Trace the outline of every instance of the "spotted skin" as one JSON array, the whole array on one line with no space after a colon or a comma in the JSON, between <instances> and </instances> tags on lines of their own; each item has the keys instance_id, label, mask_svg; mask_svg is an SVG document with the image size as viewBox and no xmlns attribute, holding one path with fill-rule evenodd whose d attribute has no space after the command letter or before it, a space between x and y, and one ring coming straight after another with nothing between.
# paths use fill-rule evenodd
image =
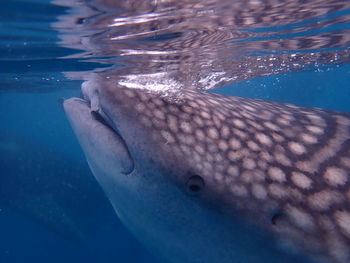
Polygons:
<instances>
[{"instance_id":1,"label":"spotted skin","mask_svg":"<svg viewBox=\"0 0 350 263\"><path fill-rule=\"evenodd\" d=\"M339 263L349 262L350 258L350 122L349 114L246 98L229 97L211 93L195 91L185 91L175 96L161 96L135 89L105 87L100 89L102 110L110 114L117 114L108 105L118 105L118 114L124 114L134 122L139 122L140 128L148 131L150 138L157 146L159 151L167 158L182 162L194 174L200 175L204 179L209 198L218 198L232 210L239 211L246 220L263 227L280 239L289 243L294 247L310 253L314 258ZM184 179L174 177L180 187L184 187Z\"/></svg>"},{"instance_id":2,"label":"spotted skin","mask_svg":"<svg viewBox=\"0 0 350 263\"><path fill-rule=\"evenodd\" d=\"M282 241L327 262L340 263L350 262L349 250L350 216L349 202L350 198L349 175L350 164L349 139L349 115L256 100L228 97L197 91L215 88L224 84L268 75L307 69L321 65L338 65L349 61L349 35L346 30L318 30L348 22L348 15L338 15L349 9L349 0L267 1L113 1L108 0L90 1L58 0L54 2L72 7L53 26L59 30L63 46L86 51L80 57L109 58L108 63L119 65L121 56L126 67L117 67L94 73L69 75L79 79L100 78L91 86L98 89L99 102L91 98L90 109L107 116L126 142L132 156L146 154L157 169L161 164L180 189L185 189L190 177L194 175L201 177L205 188L194 198L212 201L217 209L243 217L243 221L255 224L273 234ZM177 89L176 94L160 95L135 89L119 88L115 86L141 87L150 90L165 90ZM331 14L338 14L332 18L311 22L309 18L322 18ZM300 27L292 24L309 20ZM220 262L238 262L231 258ZM271 27L269 32L256 30ZM239 51L250 50L253 55ZM196 260L191 258L188 262L192 263Z\"/></svg>"}]
</instances>

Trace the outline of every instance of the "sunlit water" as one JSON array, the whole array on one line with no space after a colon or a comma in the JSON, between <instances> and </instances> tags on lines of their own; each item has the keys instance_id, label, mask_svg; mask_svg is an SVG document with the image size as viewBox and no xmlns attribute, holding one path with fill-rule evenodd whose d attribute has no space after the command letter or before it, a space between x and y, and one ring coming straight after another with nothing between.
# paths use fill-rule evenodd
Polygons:
<instances>
[{"instance_id":1,"label":"sunlit water","mask_svg":"<svg viewBox=\"0 0 350 263\"><path fill-rule=\"evenodd\" d=\"M120 224L107 200L91 174L61 108L61 99L79 95L82 80L94 81L98 75L113 80L116 84L133 88L138 87L157 91L176 92L182 89L216 89L211 91L232 95L258 98L350 112L349 66L350 12L348 1L303 1L304 5L286 1L271 1L270 6L267 1L221 1L219 5L214 1L165 3L126 1L110 6L107 1L74 1L57 1L53 4L46 0L11 1L3 0L0 4L0 155L0 262L156 262Z\"/></svg>"}]
</instances>

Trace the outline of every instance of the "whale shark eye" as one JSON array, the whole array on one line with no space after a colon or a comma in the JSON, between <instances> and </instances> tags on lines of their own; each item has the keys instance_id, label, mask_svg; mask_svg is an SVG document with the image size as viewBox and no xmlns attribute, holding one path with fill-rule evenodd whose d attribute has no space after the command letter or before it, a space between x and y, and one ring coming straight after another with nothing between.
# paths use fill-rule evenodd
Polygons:
<instances>
[{"instance_id":1,"label":"whale shark eye","mask_svg":"<svg viewBox=\"0 0 350 263\"><path fill-rule=\"evenodd\" d=\"M285 215L282 210L276 210L278 211L274 211L271 216L271 224L275 226L277 226L280 222L280 221L284 219Z\"/></svg>"},{"instance_id":2,"label":"whale shark eye","mask_svg":"<svg viewBox=\"0 0 350 263\"><path fill-rule=\"evenodd\" d=\"M202 177L198 175L192 175L188 180L186 185L187 189L187 192L192 195L199 193L204 187L205 185L204 181Z\"/></svg>"}]
</instances>

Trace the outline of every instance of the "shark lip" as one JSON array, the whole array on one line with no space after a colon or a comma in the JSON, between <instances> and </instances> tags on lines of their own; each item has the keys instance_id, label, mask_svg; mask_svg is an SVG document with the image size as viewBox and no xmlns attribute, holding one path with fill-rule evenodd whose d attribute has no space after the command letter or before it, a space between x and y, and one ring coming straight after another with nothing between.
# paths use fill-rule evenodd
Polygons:
<instances>
[{"instance_id":1,"label":"shark lip","mask_svg":"<svg viewBox=\"0 0 350 263\"><path fill-rule=\"evenodd\" d=\"M131 168L126 171L122 173L126 175L127 175L131 174L134 170L135 167L134 162L127 144L125 140L120 133L118 129L114 124L107 114L105 114L101 108L95 109L95 110L91 108L91 103L89 99L90 98L75 98L75 101L79 103L83 104L88 107L93 120L97 122L104 127L114 134L123 145L130 158L131 164Z\"/></svg>"},{"instance_id":2,"label":"shark lip","mask_svg":"<svg viewBox=\"0 0 350 263\"><path fill-rule=\"evenodd\" d=\"M122 138L122 137L118 131L116 130L118 129L113 128L112 123L111 125L110 121L106 121L109 119L103 117L103 115L105 115L106 114L101 114L99 111L95 110L91 110L91 113L94 119L110 129L114 132L118 134L118 136Z\"/></svg>"}]
</instances>

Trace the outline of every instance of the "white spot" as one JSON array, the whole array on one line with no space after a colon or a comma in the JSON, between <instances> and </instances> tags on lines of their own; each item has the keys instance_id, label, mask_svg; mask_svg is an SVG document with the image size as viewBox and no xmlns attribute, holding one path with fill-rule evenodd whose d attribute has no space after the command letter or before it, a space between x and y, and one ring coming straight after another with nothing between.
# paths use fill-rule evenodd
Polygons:
<instances>
[{"instance_id":1,"label":"white spot","mask_svg":"<svg viewBox=\"0 0 350 263\"><path fill-rule=\"evenodd\" d=\"M300 136L301 140L305 143L308 144L312 144L317 143L318 139L317 141L317 138L312 135L306 133L302 133Z\"/></svg>"},{"instance_id":2,"label":"white spot","mask_svg":"<svg viewBox=\"0 0 350 263\"><path fill-rule=\"evenodd\" d=\"M157 109L156 110L155 109L153 113L154 115L154 116L162 120L166 119L165 118L165 114L161 111Z\"/></svg>"},{"instance_id":3,"label":"white spot","mask_svg":"<svg viewBox=\"0 0 350 263\"><path fill-rule=\"evenodd\" d=\"M290 195L293 201L297 202L303 200L304 198L304 197L300 191L296 188L290 188L289 186Z\"/></svg>"},{"instance_id":4,"label":"white spot","mask_svg":"<svg viewBox=\"0 0 350 263\"><path fill-rule=\"evenodd\" d=\"M308 198L308 202L311 207L316 210L320 211L324 211L330 209L333 204L336 204L342 202L343 198L341 194L339 192L328 190L323 190L321 191L316 193L312 195Z\"/></svg>"},{"instance_id":5,"label":"white spot","mask_svg":"<svg viewBox=\"0 0 350 263\"><path fill-rule=\"evenodd\" d=\"M232 138L229 140L229 144L232 149L238 149L242 146L241 145L240 141L234 138Z\"/></svg>"},{"instance_id":6,"label":"white spot","mask_svg":"<svg viewBox=\"0 0 350 263\"><path fill-rule=\"evenodd\" d=\"M220 150L225 151L228 149L228 144L225 142L227 141L221 140L218 142L218 146Z\"/></svg>"},{"instance_id":7,"label":"white spot","mask_svg":"<svg viewBox=\"0 0 350 263\"><path fill-rule=\"evenodd\" d=\"M203 119L198 116L194 116L193 119L193 121L197 124L199 125L197 126L203 126L204 124L203 120L201 120Z\"/></svg>"},{"instance_id":8,"label":"white spot","mask_svg":"<svg viewBox=\"0 0 350 263\"><path fill-rule=\"evenodd\" d=\"M196 142L195 141L194 137L190 135L180 134L179 133L178 138L181 142L185 144L192 145Z\"/></svg>"},{"instance_id":9,"label":"white spot","mask_svg":"<svg viewBox=\"0 0 350 263\"><path fill-rule=\"evenodd\" d=\"M206 119L210 119L211 115L207 112L205 111L201 111L201 113L200 113L202 117Z\"/></svg>"},{"instance_id":10,"label":"white spot","mask_svg":"<svg viewBox=\"0 0 350 263\"><path fill-rule=\"evenodd\" d=\"M202 160L201 156L196 152L193 153L193 158L196 163L203 161Z\"/></svg>"},{"instance_id":11,"label":"white spot","mask_svg":"<svg viewBox=\"0 0 350 263\"><path fill-rule=\"evenodd\" d=\"M185 155L190 155L191 154L191 150L190 147L189 147L186 145L181 145L180 148Z\"/></svg>"},{"instance_id":12,"label":"white spot","mask_svg":"<svg viewBox=\"0 0 350 263\"><path fill-rule=\"evenodd\" d=\"M325 124L325 122L323 118L315 114L309 114L311 113L305 115L312 121L310 122L312 122L317 125L322 126L326 125Z\"/></svg>"},{"instance_id":13,"label":"white spot","mask_svg":"<svg viewBox=\"0 0 350 263\"><path fill-rule=\"evenodd\" d=\"M177 118L172 115L168 115L167 118L167 124L169 128L172 132L177 133L178 131Z\"/></svg>"},{"instance_id":14,"label":"white spot","mask_svg":"<svg viewBox=\"0 0 350 263\"><path fill-rule=\"evenodd\" d=\"M295 120L294 119L294 117L292 115L288 114L282 114L281 117L286 120L291 121Z\"/></svg>"},{"instance_id":15,"label":"white spot","mask_svg":"<svg viewBox=\"0 0 350 263\"><path fill-rule=\"evenodd\" d=\"M223 138L227 138L229 136L230 132L229 128L225 125L223 127L222 125L221 131L221 135Z\"/></svg>"},{"instance_id":16,"label":"white spot","mask_svg":"<svg viewBox=\"0 0 350 263\"><path fill-rule=\"evenodd\" d=\"M268 164L262 160L259 160L258 162L258 166L263 170L265 170L267 168Z\"/></svg>"},{"instance_id":17,"label":"white spot","mask_svg":"<svg viewBox=\"0 0 350 263\"><path fill-rule=\"evenodd\" d=\"M257 133L255 136L258 141L262 144L266 145L271 146L272 142L270 138L266 135L262 133Z\"/></svg>"},{"instance_id":18,"label":"white spot","mask_svg":"<svg viewBox=\"0 0 350 263\"><path fill-rule=\"evenodd\" d=\"M256 110L256 109L248 105L243 105L243 108L247 109L248 111L255 112Z\"/></svg>"},{"instance_id":19,"label":"white spot","mask_svg":"<svg viewBox=\"0 0 350 263\"><path fill-rule=\"evenodd\" d=\"M230 165L227 170L227 173L232 176L238 176L239 174L239 170L237 166L231 165Z\"/></svg>"},{"instance_id":20,"label":"white spot","mask_svg":"<svg viewBox=\"0 0 350 263\"><path fill-rule=\"evenodd\" d=\"M215 113L215 114L219 120L224 121L226 119L225 115L218 111Z\"/></svg>"},{"instance_id":21,"label":"white spot","mask_svg":"<svg viewBox=\"0 0 350 263\"><path fill-rule=\"evenodd\" d=\"M193 108L197 108L200 106L194 101L189 101L188 104Z\"/></svg>"},{"instance_id":22,"label":"white spot","mask_svg":"<svg viewBox=\"0 0 350 263\"><path fill-rule=\"evenodd\" d=\"M345 235L350 238L350 216L349 212L343 211L337 211L335 214L335 218L337 223L342 230Z\"/></svg>"},{"instance_id":23,"label":"white spot","mask_svg":"<svg viewBox=\"0 0 350 263\"><path fill-rule=\"evenodd\" d=\"M163 107L164 105L164 104L163 100L159 99L154 99L153 101L155 105L160 106L158 107Z\"/></svg>"},{"instance_id":24,"label":"white spot","mask_svg":"<svg viewBox=\"0 0 350 263\"><path fill-rule=\"evenodd\" d=\"M197 129L195 132L195 135L198 140L203 141L205 139L205 135L203 131L201 129Z\"/></svg>"},{"instance_id":25,"label":"white spot","mask_svg":"<svg viewBox=\"0 0 350 263\"><path fill-rule=\"evenodd\" d=\"M236 161L242 158L242 154L238 151L230 151L229 150L228 155L229 160L234 161Z\"/></svg>"},{"instance_id":26,"label":"white spot","mask_svg":"<svg viewBox=\"0 0 350 263\"><path fill-rule=\"evenodd\" d=\"M350 168L350 158L348 157L342 157L341 160L341 164L346 167L349 168Z\"/></svg>"},{"instance_id":27,"label":"white spot","mask_svg":"<svg viewBox=\"0 0 350 263\"><path fill-rule=\"evenodd\" d=\"M234 119L233 122L234 125L240 128L245 128L246 126L244 122L242 120L238 119Z\"/></svg>"},{"instance_id":28,"label":"white spot","mask_svg":"<svg viewBox=\"0 0 350 263\"><path fill-rule=\"evenodd\" d=\"M253 169L256 167L256 163L253 159L249 158L245 158L243 161L243 167L246 169L252 170Z\"/></svg>"},{"instance_id":29,"label":"white spot","mask_svg":"<svg viewBox=\"0 0 350 263\"><path fill-rule=\"evenodd\" d=\"M273 112L264 110L260 112L259 112L258 116L256 117L258 117L265 120L271 120L274 115Z\"/></svg>"},{"instance_id":30,"label":"white spot","mask_svg":"<svg viewBox=\"0 0 350 263\"><path fill-rule=\"evenodd\" d=\"M216 162L222 162L223 160L223 158L221 154L217 153L218 154L215 154L214 158Z\"/></svg>"},{"instance_id":31,"label":"white spot","mask_svg":"<svg viewBox=\"0 0 350 263\"><path fill-rule=\"evenodd\" d=\"M205 170L212 170L212 166L210 162L205 162L207 161L203 162L203 166Z\"/></svg>"},{"instance_id":32,"label":"white spot","mask_svg":"<svg viewBox=\"0 0 350 263\"><path fill-rule=\"evenodd\" d=\"M127 96L131 98L135 97L135 93L131 90L129 89L125 89L124 92Z\"/></svg>"},{"instance_id":33,"label":"white spot","mask_svg":"<svg viewBox=\"0 0 350 263\"><path fill-rule=\"evenodd\" d=\"M288 191L286 191L287 189L279 184L273 183L274 184L270 184L268 188L269 190L270 195L271 195L278 198L284 198L288 196Z\"/></svg>"},{"instance_id":34,"label":"white spot","mask_svg":"<svg viewBox=\"0 0 350 263\"><path fill-rule=\"evenodd\" d=\"M161 133L161 134L163 137L167 142L168 143L174 143L175 141L174 136L173 138L172 134L167 131L162 130Z\"/></svg>"},{"instance_id":35,"label":"white spot","mask_svg":"<svg viewBox=\"0 0 350 263\"><path fill-rule=\"evenodd\" d=\"M138 105L137 103L135 107L138 112L141 112L145 110L146 108L144 104L142 103L138 103Z\"/></svg>"},{"instance_id":36,"label":"white spot","mask_svg":"<svg viewBox=\"0 0 350 263\"><path fill-rule=\"evenodd\" d=\"M148 100L148 96L144 93L140 93L138 94L141 100L143 101L147 101Z\"/></svg>"},{"instance_id":37,"label":"white spot","mask_svg":"<svg viewBox=\"0 0 350 263\"><path fill-rule=\"evenodd\" d=\"M281 125L287 126L290 125L290 121L286 119L282 118L279 118L275 121Z\"/></svg>"},{"instance_id":38,"label":"white spot","mask_svg":"<svg viewBox=\"0 0 350 263\"><path fill-rule=\"evenodd\" d=\"M208 99L208 102L214 105L220 105L220 104L217 100L213 99Z\"/></svg>"},{"instance_id":39,"label":"white spot","mask_svg":"<svg viewBox=\"0 0 350 263\"><path fill-rule=\"evenodd\" d=\"M250 149L253 151L258 151L260 149L258 145L253 141L249 141L248 140L247 145L249 148Z\"/></svg>"},{"instance_id":40,"label":"white spot","mask_svg":"<svg viewBox=\"0 0 350 263\"><path fill-rule=\"evenodd\" d=\"M216 128L212 127L208 128L208 134L210 138L215 139L215 140L219 138L219 134Z\"/></svg>"},{"instance_id":41,"label":"white spot","mask_svg":"<svg viewBox=\"0 0 350 263\"><path fill-rule=\"evenodd\" d=\"M252 193L256 198L261 200L266 199L267 193L265 188L260 184L253 184L252 187Z\"/></svg>"},{"instance_id":42,"label":"white spot","mask_svg":"<svg viewBox=\"0 0 350 263\"><path fill-rule=\"evenodd\" d=\"M267 152L260 152L260 157L267 162L271 162L273 159L271 155Z\"/></svg>"},{"instance_id":43,"label":"white spot","mask_svg":"<svg viewBox=\"0 0 350 263\"><path fill-rule=\"evenodd\" d=\"M292 172L292 174L291 179L295 185L303 189L308 189L310 188L312 184L312 180L310 178L303 174L298 172Z\"/></svg>"},{"instance_id":44,"label":"white spot","mask_svg":"<svg viewBox=\"0 0 350 263\"><path fill-rule=\"evenodd\" d=\"M248 120L248 122L247 120L248 124L257 130L264 130L264 128L255 121Z\"/></svg>"},{"instance_id":45,"label":"white spot","mask_svg":"<svg viewBox=\"0 0 350 263\"><path fill-rule=\"evenodd\" d=\"M278 126L271 122L264 122L265 127L269 128L270 129L275 131L279 131L280 129Z\"/></svg>"},{"instance_id":46,"label":"white spot","mask_svg":"<svg viewBox=\"0 0 350 263\"><path fill-rule=\"evenodd\" d=\"M275 140L277 142L283 142L284 141L284 137L276 133L273 133L272 136L273 140Z\"/></svg>"},{"instance_id":47,"label":"white spot","mask_svg":"<svg viewBox=\"0 0 350 263\"><path fill-rule=\"evenodd\" d=\"M280 168L276 167L270 167L268 170L268 174L271 179L275 181L281 182L285 182L286 180L286 176L285 174Z\"/></svg>"},{"instance_id":48,"label":"white spot","mask_svg":"<svg viewBox=\"0 0 350 263\"><path fill-rule=\"evenodd\" d=\"M290 150L291 151L295 154L300 155L306 152L306 148L301 144L297 142L290 142L289 141L288 146Z\"/></svg>"},{"instance_id":49,"label":"white spot","mask_svg":"<svg viewBox=\"0 0 350 263\"><path fill-rule=\"evenodd\" d=\"M214 174L214 178L217 182L221 182L218 184L216 185L221 185L221 183L223 180L223 175L220 173L216 173Z\"/></svg>"},{"instance_id":50,"label":"white spot","mask_svg":"<svg viewBox=\"0 0 350 263\"><path fill-rule=\"evenodd\" d=\"M290 217L296 226L297 226L303 229L304 230L312 230L314 227L314 221L312 217L307 213L301 209L290 205L287 205L286 208L287 213Z\"/></svg>"},{"instance_id":51,"label":"white spot","mask_svg":"<svg viewBox=\"0 0 350 263\"><path fill-rule=\"evenodd\" d=\"M254 179L252 171L246 170L240 174L240 176L241 180L245 183L250 183L254 181Z\"/></svg>"},{"instance_id":52,"label":"white spot","mask_svg":"<svg viewBox=\"0 0 350 263\"><path fill-rule=\"evenodd\" d=\"M338 262L348 262L350 257L349 248L344 239L340 237L338 233L331 231L327 240L327 244L329 247L328 251L330 251L330 253L334 258L338 260Z\"/></svg>"},{"instance_id":53,"label":"white spot","mask_svg":"<svg viewBox=\"0 0 350 263\"><path fill-rule=\"evenodd\" d=\"M193 111L194 110L190 107L185 105L183 107L182 105L182 110L187 113L190 113L190 115Z\"/></svg>"},{"instance_id":54,"label":"white spot","mask_svg":"<svg viewBox=\"0 0 350 263\"><path fill-rule=\"evenodd\" d=\"M249 136L247 134L243 132L238 129L233 128L232 130L233 134L241 138L241 139L245 139Z\"/></svg>"},{"instance_id":55,"label":"white spot","mask_svg":"<svg viewBox=\"0 0 350 263\"><path fill-rule=\"evenodd\" d=\"M265 180L265 173L263 171L255 169L255 170L252 171L252 175L256 181L261 181Z\"/></svg>"},{"instance_id":56,"label":"white spot","mask_svg":"<svg viewBox=\"0 0 350 263\"><path fill-rule=\"evenodd\" d=\"M291 161L287 158L285 154L278 152L277 151L274 155L275 158L277 162L283 165L287 166L291 166Z\"/></svg>"},{"instance_id":57,"label":"white spot","mask_svg":"<svg viewBox=\"0 0 350 263\"><path fill-rule=\"evenodd\" d=\"M212 163L214 160L214 158L212 154L208 153L206 155L206 160L210 163Z\"/></svg>"},{"instance_id":58,"label":"white spot","mask_svg":"<svg viewBox=\"0 0 350 263\"><path fill-rule=\"evenodd\" d=\"M234 185L232 185L230 189L233 194L240 197L246 197L248 194L248 192L245 186L236 184Z\"/></svg>"},{"instance_id":59,"label":"white spot","mask_svg":"<svg viewBox=\"0 0 350 263\"><path fill-rule=\"evenodd\" d=\"M241 115L243 118L241 118L245 120L250 119L254 119L254 118L252 114L245 111L243 111L242 110Z\"/></svg>"},{"instance_id":60,"label":"white spot","mask_svg":"<svg viewBox=\"0 0 350 263\"><path fill-rule=\"evenodd\" d=\"M336 186L340 186L344 185L347 181L347 175L346 171L340 168L334 167L328 167L325 172L324 175L324 177L328 183L329 184L336 187Z\"/></svg>"},{"instance_id":61,"label":"white spot","mask_svg":"<svg viewBox=\"0 0 350 263\"><path fill-rule=\"evenodd\" d=\"M212 153L214 153L218 152L218 147L216 143L212 143L208 145L208 151Z\"/></svg>"},{"instance_id":62,"label":"white spot","mask_svg":"<svg viewBox=\"0 0 350 263\"><path fill-rule=\"evenodd\" d=\"M324 131L323 130L321 127L309 125L310 126L306 126L306 129L310 132L318 135L323 134Z\"/></svg>"},{"instance_id":63,"label":"white spot","mask_svg":"<svg viewBox=\"0 0 350 263\"><path fill-rule=\"evenodd\" d=\"M145 116L141 116L141 118L140 119L143 124L147 127L151 127L152 125L152 123L149 118Z\"/></svg>"}]
</instances>

